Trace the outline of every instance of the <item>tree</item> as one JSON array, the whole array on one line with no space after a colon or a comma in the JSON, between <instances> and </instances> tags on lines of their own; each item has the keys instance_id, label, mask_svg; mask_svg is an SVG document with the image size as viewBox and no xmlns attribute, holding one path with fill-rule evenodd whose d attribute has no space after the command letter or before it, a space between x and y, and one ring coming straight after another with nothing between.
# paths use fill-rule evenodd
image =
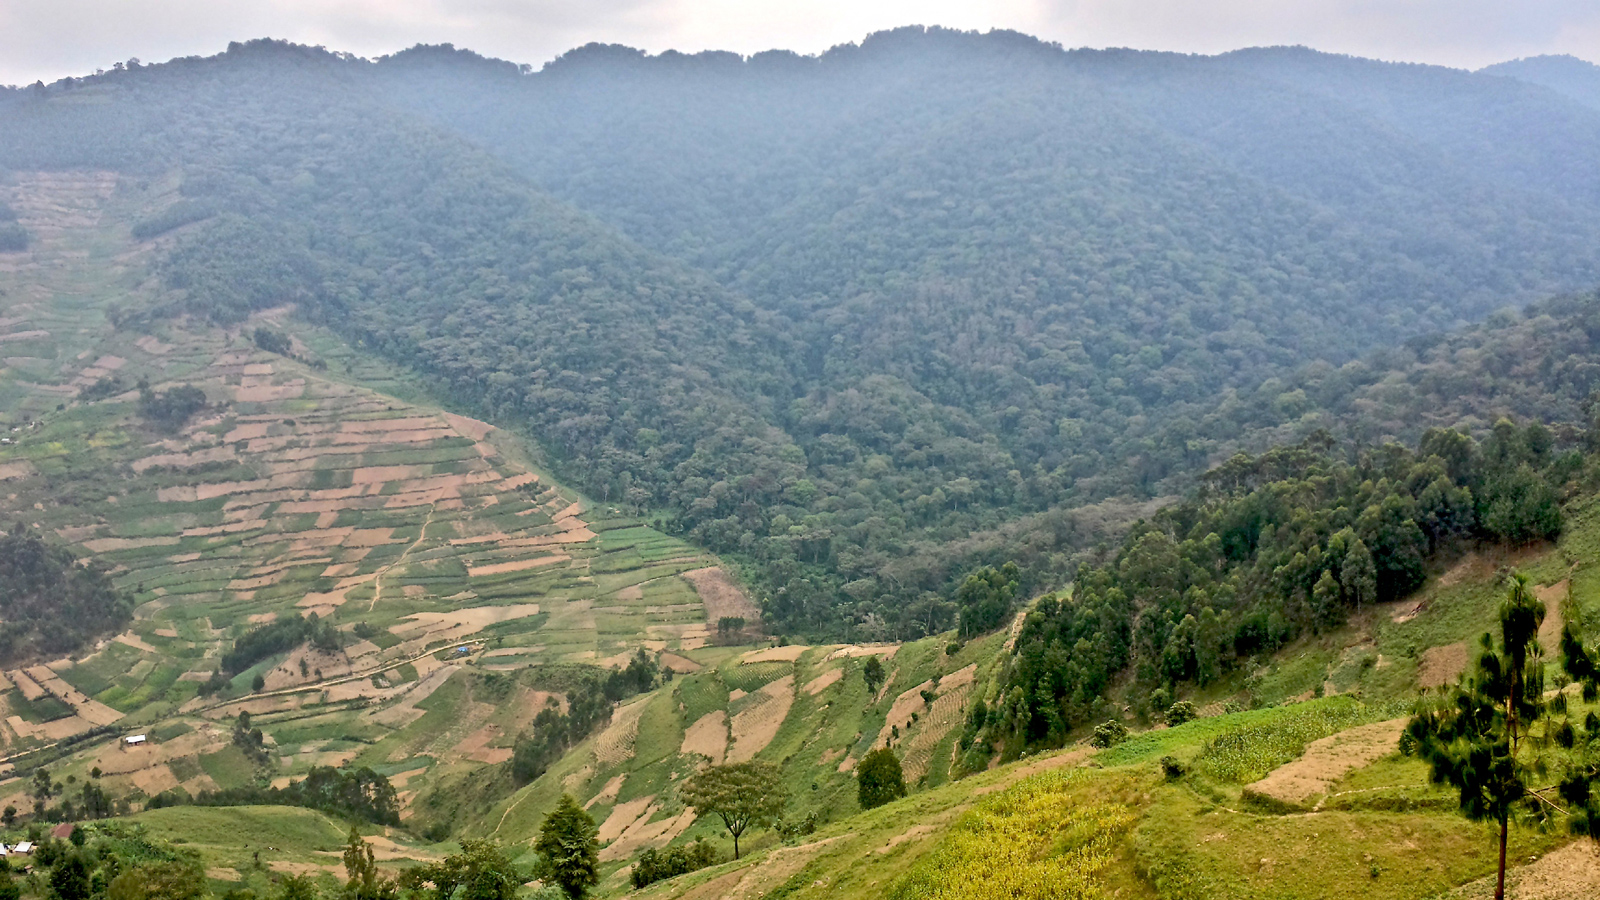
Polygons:
<instances>
[{"instance_id":1,"label":"tree","mask_svg":"<svg viewBox=\"0 0 1600 900\"><path fill-rule=\"evenodd\" d=\"M108 900L197 900L207 893L206 873L195 858L190 857L172 861L149 863L122 871L111 880L106 893Z\"/></svg>"},{"instance_id":2,"label":"tree","mask_svg":"<svg viewBox=\"0 0 1600 900\"><path fill-rule=\"evenodd\" d=\"M875 696L883 683L886 675L884 667L880 659L875 655L869 657L863 668L863 675L870 694Z\"/></svg>"},{"instance_id":3,"label":"tree","mask_svg":"<svg viewBox=\"0 0 1600 900\"><path fill-rule=\"evenodd\" d=\"M435 863L407 868L400 876L399 885L411 891L418 891L431 884L435 900L513 900L524 879L495 842L481 839L462 839L462 851Z\"/></svg>"},{"instance_id":4,"label":"tree","mask_svg":"<svg viewBox=\"0 0 1600 900\"><path fill-rule=\"evenodd\" d=\"M259 673L252 678L251 687L253 692L259 692L263 690L265 686L265 680L263 674Z\"/></svg>"},{"instance_id":5,"label":"tree","mask_svg":"<svg viewBox=\"0 0 1600 900\"><path fill-rule=\"evenodd\" d=\"M0 824L7 828L12 827L15 823L18 811L14 805L8 804L0 814Z\"/></svg>"},{"instance_id":6,"label":"tree","mask_svg":"<svg viewBox=\"0 0 1600 900\"><path fill-rule=\"evenodd\" d=\"M1020 570L1015 562L1008 562L998 570L991 566L986 566L970 574L956 592L956 600L960 608L960 633L964 639L998 628L1010 612L1019 590Z\"/></svg>"},{"instance_id":7,"label":"tree","mask_svg":"<svg viewBox=\"0 0 1600 900\"><path fill-rule=\"evenodd\" d=\"M49 883L56 900L89 900L91 892L89 867L79 852L68 852L61 856L52 867Z\"/></svg>"},{"instance_id":8,"label":"tree","mask_svg":"<svg viewBox=\"0 0 1600 900\"><path fill-rule=\"evenodd\" d=\"M347 874L347 881L342 894L348 900L392 900L399 895L394 880L381 877L375 862L375 855L371 845L365 842L356 828L352 825L343 854L343 864Z\"/></svg>"},{"instance_id":9,"label":"tree","mask_svg":"<svg viewBox=\"0 0 1600 900\"><path fill-rule=\"evenodd\" d=\"M1552 703L1554 711L1563 715L1564 721L1553 729L1558 744L1568 751L1570 755L1559 783L1560 796L1567 805L1569 831L1600 840L1600 783L1600 716L1591 710L1580 725L1574 725L1567 714L1565 695L1558 695ZM1585 647L1570 616L1563 629L1561 648L1561 666L1581 687L1583 700L1591 705L1600 697L1600 646L1591 651Z\"/></svg>"},{"instance_id":10,"label":"tree","mask_svg":"<svg viewBox=\"0 0 1600 900\"><path fill-rule=\"evenodd\" d=\"M1181 700L1174 703L1166 710L1164 717L1167 724L1171 727L1177 727L1195 719L1198 715L1194 705L1191 701Z\"/></svg>"},{"instance_id":11,"label":"tree","mask_svg":"<svg viewBox=\"0 0 1600 900\"><path fill-rule=\"evenodd\" d=\"M35 817L42 816L50 798L56 793L57 789L47 769L42 766L35 769L30 789L30 793L35 801Z\"/></svg>"},{"instance_id":12,"label":"tree","mask_svg":"<svg viewBox=\"0 0 1600 900\"><path fill-rule=\"evenodd\" d=\"M539 877L556 884L573 900L581 900L590 888L598 883L598 851L597 830L594 821L569 794L563 794L556 807L544 820L535 847L540 856Z\"/></svg>"},{"instance_id":13,"label":"tree","mask_svg":"<svg viewBox=\"0 0 1600 900\"><path fill-rule=\"evenodd\" d=\"M709 767L689 779L681 790L684 800L699 816L716 815L733 838L735 859L740 857L739 839L748 828L766 826L776 821L787 800L778 767L770 763L752 761Z\"/></svg>"},{"instance_id":14,"label":"tree","mask_svg":"<svg viewBox=\"0 0 1600 900\"><path fill-rule=\"evenodd\" d=\"M1498 649L1488 632L1483 635L1475 673L1420 708L1405 730L1410 743L1429 765L1431 779L1457 789L1460 811L1471 820L1496 822L1499 829L1499 858L1495 900L1503 900L1508 824L1513 809L1531 804L1536 807L1548 801L1529 786L1538 768L1537 747L1525 745L1532 726L1545 714L1543 670L1537 632L1545 614L1543 603L1534 598L1525 575L1514 574L1499 613L1501 634Z\"/></svg>"},{"instance_id":15,"label":"tree","mask_svg":"<svg viewBox=\"0 0 1600 900\"><path fill-rule=\"evenodd\" d=\"M317 900L319 894L315 883L308 875L291 875L284 878L274 896L274 900Z\"/></svg>"},{"instance_id":16,"label":"tree","mask_svg":"<svg viewBox=\"0 0 1600 900\"><path fill-rule=\"evenodd\" d=\"M880 748L867 753L857 766L858 800L862 810L872 809L905 796L907 792L900 763L893 751L887 748Z\"/></svg>"}]
</instances>

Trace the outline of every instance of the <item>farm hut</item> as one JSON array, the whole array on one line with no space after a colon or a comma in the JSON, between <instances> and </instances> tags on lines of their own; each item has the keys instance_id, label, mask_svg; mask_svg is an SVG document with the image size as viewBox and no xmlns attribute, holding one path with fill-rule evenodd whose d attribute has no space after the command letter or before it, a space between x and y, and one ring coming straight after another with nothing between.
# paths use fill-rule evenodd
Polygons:
<instances>
[{"instance_id":1,"label":"farm hut","mask_svg":"<svg viewBox=\"0 0 1600 900\"><path fill-rule=\"evenodd\" d=\"M146 734L139 734L124 738L124 745L127 747L134 747L142 745L148 740Z\"/></svg>"},{"instance_id":2,"label":"farm hut","mask_svg":"<svg viewBox=\"0 0 1600 900\"><path fill-rule=\"evenodd\" d=\"M51 836L56 839L63 840L70 840L76 827L73 823L63 823L55 826L51 831Z\"/></svg>"},{"instance_id":3,"label":"farm hut","mask_svg":"<svg viewBox=\"0 0 1600 900\"><path fill-rule=\"evenodd\" d=\"M13 853L24 855L30 855L34 848L33 842L24 841L17 844L13 849Z\"/></svg>"}]
</instances>

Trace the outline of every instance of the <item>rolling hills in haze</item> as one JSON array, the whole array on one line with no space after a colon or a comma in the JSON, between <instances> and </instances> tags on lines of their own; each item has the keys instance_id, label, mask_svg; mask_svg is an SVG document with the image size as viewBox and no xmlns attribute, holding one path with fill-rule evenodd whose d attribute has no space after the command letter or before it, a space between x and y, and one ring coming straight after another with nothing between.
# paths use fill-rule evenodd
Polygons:
<instances>
[{"instance_id":1,"label":"rolling hills in haze","mask_svg":"<svg viewBox=\"0 0 1600 900\"><path fill-rule=\"evenodd\" d=\"M0 565L61 589L1 584L0 801L22 814L0 831L12 843L49 818L90 820L89 857L193 865L211 892L341 891L344 834L365 834L386 873L493 841L527 867L546 814L569 794L599 825L600 896L927 898L949 885L1076 885L1082 897L1474 897L1495 867L1491 840L1397 743L1418 692L1454 683L1519 570L1546 612L1539 639L1551 688L1567 684L1558 645L1564 624L1592 642L1600 626L1600 68L1566 56L1518 60L1472 72L1271 47L1208 56L1063 48L1017 33L903 28L817 54L659 53L590 44L535 69L447 46L419 46L376 60L270 40L0 94ZM733 861L727 832L688 803L688 779L712 764L772 763L787 799ZM1600 872L1562 830L1518 827L1511 838L1518 890L1583 897ZM890 748L909 792L880 809L858 809L858 763ZM646 885L638 872L692 846L703 867ZM1581 737L1594 704L1573 691L1562 715ZM71 628L38 612L50 604L74 609Z\"/></svg>"}]
</instances>

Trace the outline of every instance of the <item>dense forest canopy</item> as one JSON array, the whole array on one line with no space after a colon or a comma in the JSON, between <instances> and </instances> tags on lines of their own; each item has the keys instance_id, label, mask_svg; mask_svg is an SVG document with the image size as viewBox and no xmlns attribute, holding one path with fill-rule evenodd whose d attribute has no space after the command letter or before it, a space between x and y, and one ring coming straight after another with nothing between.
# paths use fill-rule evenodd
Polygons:
<instances>
[{"instance_id":1,"label":"dense forest canopy","mask_svg":"<svg viewBox=\"0 0 1600 900\"><path fill-rule=\"evenodd\" d=\"M1352 611L1405 597L1423 584L1429 563L1480 543L1519 546L1556 537L1562 529L1561 492L1593 474L1579 449L1560 450L1548 428L1536 423L1523 428L1501 419L1481 443L1456 430L1434 429L1424 433L1415 452L1397 444L1359 450L1337 447L1326 434L1255 457L1240 454L1205 475L1198 493L1132 528L1116 556L1103 566L1080 565L1071 593L1043 598L1022 626L999 705L974 709L964 742L977 769L996 745L1013 757L1029 747L1060 745L1074 726L1111 714L1104 697L1112 680L1129 668L1151 713L1160 714L1181 685L1205 684L1300 637L1338 627Z\"/></svg>"},{"instance_id":2,"label":"dense forest canopy","mask_svg":"<svg viewBox=\"0 0 1600 900\"><path fill-rule=\"evenodd\" d=\"M10 534L0 535L0 662L11 664L28 657L47 654L52 657L76 650L93 639L123 628L131 616L132 598L115 588L103 568L93 564L81 565L71 551L24 532L21 527L14 527Z\"/></svg>"},{"instance_id":3,"label":"dense forest canopy","mask_svg":"<svg viewBox=\"0 0 1600 900\"><path fill-rule=\"evenodd\" d=\"M227 53L0 93L0 170L100 167L141 179L179 174L183 198L133 226L135 237L159 241L167 314L201 314L225 323L285 302L429 376L464 407L530 428L558 470L603 503L635 508L746 566L774 629L807 635L908 636L955 626L966 571L1018 559L1017 596L1072 575L1075 555L1117 515L1075 513L1100 500L1168 495L1241 444L1328 426L1370 442L1401 432L1355 392L1389 392L1382 346L1478 321L1497 308L1600 283L1600 109L1534 78L1389 64L1281 47L1207 57L1125 51L1068 51L1018 34L901 29L813 57L660 54L590 45L536 71L445 47L420 47L376 62L266 40L231 46ZM1589 376L1582 361L1558 372L1564 397ZM1461 423L1486 429L1501 410L1470 409Z\"/></svg>"}]
</instances>

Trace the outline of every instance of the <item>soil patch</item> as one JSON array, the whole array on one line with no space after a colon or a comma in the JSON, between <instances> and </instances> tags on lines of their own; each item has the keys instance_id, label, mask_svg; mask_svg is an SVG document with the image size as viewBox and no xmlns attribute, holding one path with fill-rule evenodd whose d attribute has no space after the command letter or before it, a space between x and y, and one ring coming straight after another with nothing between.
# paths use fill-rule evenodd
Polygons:
<instances>
[{"instance_id":1,"label":"soil patch","mask_svg":"<svg viewBox=\"0 0 1600 900\"><path fill-rule=\"evenodd\" d=\"M686 730L680 751L684 754L694 753L708 758L712 765L721 765L725 757L728 740L728 722L726 714L723 710L715 710L704 715Z\"/></svg>"},{"instance_id":2,"label":"soil patch","mask_svg":"<svg viewBox=\"0 0 1600 900\"><path fill-rule=\"evenodd\" d=\"M749 626L755 626L760 620L760 609L719 567L709 567L682 573L681 577L690 583L704 604L707 623L715 623L725 617L743 618Z\"/></svg>"},{"instance_id":3,"label":"soil patch","mask_svg":"<svg viewBox=\"0 0 1600 900\"><path fill-rule=\"evenodd\" d=\"M742 762L750 760L771 742L786 719L794 699L795 677L791 674L768 684L755 693L756 700L731 720L732 746L728 754L728 762Z\"/></svg>"},{"instance_id":4,"label":"soil patch","mask_svg":"<svg viewBox=\"0 0 1600 900\"><path fill-rule=\"evenodd\" d=\"M843 673L843 668L834 668L812 679L803 688L808 695L815 696L819 694L828 687L841 680Z\"/></svg>"},{"instance_id":5,"label":"soil patch","mask_svg":"<svg viewBox=\"0 0 1600 900\"><path fill-rule=\"evenodd\" d=\"M1301 757L1279 766L1262 779L1248 786L1252 792L1293 804L1300 804L1319 794L1326 794L1337 781L1351 771L1369 764L1395 751L1407 720L1402 718L1352 728L1309 743Z\"/></svg>"},{"instance_id":6,"label":"soil patch","mask_svg":"<svg viewBox=\"0 0 1600 900\"><path fill-rule=\"evenodd\" d=\"M1429 648L1423 651L1418 662L1417 675L1418 686L1422 688L1431 688L1453 683L1466 668L1469 655L1466 643L1459 642L1453 644Z\"/></svg>"},{"instance_id":7,"label":"soil patch","mask_svg":"<svg viewBox=\"0 0 1600 900\"><path fill-rule=\"evenodd\" d=\"M1583 839L1551 852L1528 865L1507 869L1506 895L1521 900L1588 900L1600 895L1600 853L1594 841ZM1454 900L1476 900L1493 896L1497 876L1491 875L1461 887L1445 896Z\"/></svg>"},{"instance_id":8,"label":"soil patch","mask_svg":"<svg viewBox=\"0 0 1600 900\"><path fill-rule=\"evenodd\" d=\"M1538 632L1538 640L1545 653L1553 658L1559 651L1563 621L1561 605L1568 593L1569 583L1566 579L1554 585L1538 587L1534 589L1536 597L1544 603L1546 613Z\"/></svg>"}]
</instances>

